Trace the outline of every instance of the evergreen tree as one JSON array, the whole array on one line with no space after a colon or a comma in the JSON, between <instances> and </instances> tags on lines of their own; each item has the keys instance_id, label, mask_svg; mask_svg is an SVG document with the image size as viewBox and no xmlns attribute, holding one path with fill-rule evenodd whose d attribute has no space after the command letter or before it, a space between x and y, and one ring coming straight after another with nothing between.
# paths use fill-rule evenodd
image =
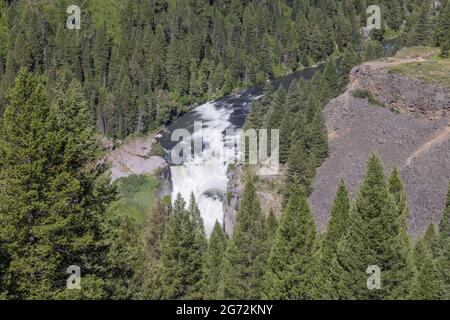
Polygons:
<instances>
[{"instance_id":1,"label":"evergreen tree","mask_svg":"<svg viewBox=\"0 0 450 320\"><path fill-rule=\"evenodd\" d=\"M215 299L217 296L217 291L220 279L220 269L222 261L223 256L226 249L227 243L227 237L223 229L220 224L216 222L213 229L210 239L209 238L208 248L205 259L204 286L204 298L208 300L211 299Z\"/></svg>"},{"instance_id":2,"label":"evergreen tree","mask_svg":"<svg viewBox=\"0 0 450 320\"><path fill-rule=\"evenodd\" d=\"M265 129L269 130L275 129L279 130L282 122L285 111L284 106L285 108L286 95L284 90L281 86L273 95L270 107L267 113L265 123Z\"/></svg>"},{"instance_id":3,"label":"evergreen tree","mask_svg":"<svg viewBox=\"0 0 450 320\"><path fill-rule=\"evenodd\" d=\"M406 194L404 190L404 185L399 170L395 166L388 181L388 189L391 195L393 196L397 213L393 231L396 238L396 240L393 244L394 250L399 253L396 263L392 270L392 276L396 278L395 282L399 285L395 287L395 291L390 294L397 299L407 299L410 291L414 274L410 239L409 239L407 222L408 218L408 207Z\"/></svg>"},{"instance_id":4,"label":"evergreen tree","mask_svg":"<svg viewBox=\"0 0 450 320\"><path fill-rule=\"evenodd\" d=\"M236 218L236 224L234 228L232 236L229 242L222 261L221 270L220 281L218 289L218 298L223 299L259 299L261 296L261 283L265 270L268 250L267 245L267 231L265 227L265 220L261 210L254 183L250 177L246 184L242 200Z\"/></svg>"},{"instance_id":5,"label":"evergreen tree","mask_svg":"<svg viewBox=\"0 0 450 320\"><path fill-rule=\"evenodd\" d=\"M450 183L449 185L449 189L446 200L444 209L443 209L439 226L439 233L437 241L437 247L435 251L436 259L436 265L439 272L440 279L442 280L440 293L439 295L441 299L450 299L450 277L448 272L450 265Z\"/></svg>"},{"instance_id":6,"label":"evergreen tree","mask_svg":"<svg viewBox=\"0 0 450 320\"><path fill-rule=\"evenodd\" d=\"M437 45L441 47L441 50L445 51L446 50L447 51L447 55L443 55L443 57L448 57L449 44L450 32L450 3L448 0L446 4L446 5L440 14L439 19L439 20L435 34L436 42Z\"/></svg>"},{"instance_id":7,"label":"evergreen tree","mask_svg":"<svg viewBox=\"0 0 450 320\"><path fill-rule=\"evenodd\" d=\"M290 151L289 157L287 163L286 175L285 180L285 189L284 196L286 201L290 198L290 194L293 189L299 184L303 186L309 195L310 190L310 186L314 175L315 167L315 162L314 158L309 157L305 148L304 138L299 138L294 141Z\"/></svg>"},{"instance_id":8,"label":"evergreen tree","mask_svg":"<svg viewBox=\"0 0 450 320\"><path fill-rule=\"evenodd\" d=\"M104 173L107 168L96 160L100 151L85 102L79 93L80 89L76 82L61 88L52 107L47 106L45 88L34 75L22 70L17 77L15 86L8 98L8 105L2 119L0 141L0 175L1 179L0 206L0 241L7 263L6 270L11 276L7 279L6 289L10 298L22 299L67 298L105 298L107 263L105 258L110 248L105 236L108 232L105 214L106 208L114 198L115 193ZM84 276L82 290L66 290L66 268L74 264L81 268Z\"/></svg>"},{"instance_id":9,"label":"evergreen tree","mask_svg":"<svg viewBox=\"0 0 450 320\"><path fill-rule=\"evenodd\" d=\"M279 159L281 163L286 163L288 160L291 147L292 136L294 129L294 116L291 111L286 111L281 123L280 134L280 150Z\"/></svg>"},{"instance_id":10,"label":"evergreen tree","mask_svg":"<svg viewBox=\"0 0 450 320\"><path fill-rule=\"evenodd\" d=\"M326 233L322 240L318 258L318 269L315 275L315 290L311 292L314 299L337 299L338 297L334 283L338 279L337 275L332 267L331 262L337 258L338 244L347 230L350 222L350 202L347 190L343 180L341 180L331 209L331 214Z\"/></svg>"},{"instance_id":11,"label":"evergreen tree","mask_svg":"<svg viewBox=\"0 0 450 320\"><path fill-rule=\"evenodd\" d=\"M424 237L417 242L414 251L414 258L416 270L416 276L411 291L410 298L416 300L434 300L439 299L441 284L439 277L439 273L433 255L433 246L436 239L436 235L434 225L430 224Z\"/></svg>"},{"instance_id":12,"label":"evergreen tree","mask_svg":"<svg viewBox=\"0 0 450 320\"><path fill-rule=\"evenodd\" d=\"M331 57L328 61L325 68L324 72L322 76L323 86L327 93L322 95L324 96L325 100L327 100L338 95L340 91L340 85L339 76L335 62L333 57Z\"/></svg>"},{"instance_id":13,"label":"evergreen tree","mask_svg":"<svg viewBox=\"0 0 450 320\"><path fill-rule=\"evenodd\" d=\"M349 79L349 74L352 68L357 65L359 61L358 57L355 52L351 43L345 52L344 52L340 66L341 79L341 83L340 86L343 87L348 83Z\"/></svg>"},{"instance_id":14,"label":"evergreen tree","mask_svg":"<svg viewBox=\"0 0 450 320\"><path fill-rule=\"evenodd\" d=\"M398 240L398 213L396 204L386 185L383 166L380 159L376 155L372 155L368 161L366 173L350 215L350 223L348 231L338 246L338 255L333 265L340 277L339 281L333 284L337 289L339 298L350 299L395 299L403 297L405 283L397 281L399 278L404 279L410 272L409 266L405 264L405 253L408 249L394 245ZM381 271L381 289L368 289L367 282L369 276L366 272L369 266L378 266Z\"/></svg>"},{"instance_id":15,"label":"evergreen tree","mask_svg":"<svg viewBox=\"0 0 450 320\"><path fill-rule=\"evenodd\" d=\"M316 229L314 219L308 204L304 190L298 186L291 192L290 198L281 218L280 224L275 237L268 261L267 272L266 272L263 292L264 298L271 299L309 299L312 282L312 276L314 272L312 260L316 233Z\"/></svg>"},{"instance_id":16,"label":"evergreen tree","mask_svg":"<svg viewBox=\"0 0 450 320\"><path fill-rule=\"evenodd\" d=\"M325 159L328 155L328 136L324 118L323 111L319 107L312 121L308 126L306 134L305 133L310 154L310 156L316 167L320 166Z\"/></svg>"},{"instance_id":17,"label":"evergreen tree","mask_svg":"<svg viewBox=\"0 0 450 320\"><path fill-rule=\"evenodd\" d=\"M205 245L204 232L202 229L203 223L198 213L198 209L195 203L195 199L191 197L189 208L186 211L184 199L178 194L165 229L162 247L162 255L161 260L162 266L161 275L163 294L164 299L200 299L202 294L201 285L203 274L203 269Z\"/></svg>"}]
</instances>

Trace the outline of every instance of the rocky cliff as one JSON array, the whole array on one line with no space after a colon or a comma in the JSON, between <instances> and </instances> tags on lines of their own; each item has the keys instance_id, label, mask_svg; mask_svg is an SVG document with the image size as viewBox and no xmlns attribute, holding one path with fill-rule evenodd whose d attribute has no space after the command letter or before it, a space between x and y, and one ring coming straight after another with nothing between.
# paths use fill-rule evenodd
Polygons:
<instances>
[{"instance_id":1,"label":"rocky cliff","mask_svg":"<svg viewBox=\"0 0 450 320\"><path fill-rule=\"evenodd\" d=\"M331 101L325 108L325 114L330 144L330 156L317 171L310 202L315 212L319 228L325 231L331 205L339 180L343 178L353 198L363 177L365 170L365 163L371 152L377 152L385 163L387 175L394 166L398 167L405 182L405 188L408 196L409 214L409 229L412 236L416 237L424 231L430 222L438 222L445 200L450 174L450 88L428 83L414 78L388 72L389 65L399 61L373 61L354 68L351 72L348 90L342 95ZM375 98L383 102L388 108L371 105L367 99L357 98L351 94L358 89L370 91ZM392 112L393 108L401 112Z\"/></svg>"},{"instance_id":2,"label":"rocky cliff","mask_svg":"<svg viewBox=\"0 0 450 320\"><path fill-rule=\"evenodd\" d=\"M353 69L350 75L350 82L348 90L351 91L357 88L368 90L379 100L388 106L396 109L403 113L409 113L418 117L425 117L429 119L438 119L449 114L450 110L450 91L448 87L430 84L422 80L393 73L388 71L389 66L396 62L389 63L389 61L377 61L364 64Z\"/></svg>"}]
</instances>

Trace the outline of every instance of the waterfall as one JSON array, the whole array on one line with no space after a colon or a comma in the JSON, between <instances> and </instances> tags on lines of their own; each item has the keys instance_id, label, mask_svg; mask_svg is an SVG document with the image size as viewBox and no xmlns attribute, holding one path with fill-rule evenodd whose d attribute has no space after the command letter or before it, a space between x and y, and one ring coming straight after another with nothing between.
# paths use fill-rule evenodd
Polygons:
<instances>
[{"instance_id":1,"label":"waterfall","mask_svg":"<svg viewBox=\"0 0 450 320\"><path fill-rule=\"evenodd\" d=\"M224 152L229 152L234 153L234 150L226 147L225 130L234 127L229 120L233 110L230 105L222 105L219 107L215 102L209 102L197 107L194 111L196 114L197 121L202 121L203 128L202 132L203 144L202 151L189 157L183 164L171 167L171 174L173 187L172 198L174 200L179 192L187 203L190 197L191 192L193 192L198 204L199 209L203 217L206 231L208 235L212 232L213 227L216 221L222 224L223 218L223 202L227 188L227 169L229 162L225 161ZM198 138L198 132L192 136L193 139Z\"/></svg>"}]
</instances>

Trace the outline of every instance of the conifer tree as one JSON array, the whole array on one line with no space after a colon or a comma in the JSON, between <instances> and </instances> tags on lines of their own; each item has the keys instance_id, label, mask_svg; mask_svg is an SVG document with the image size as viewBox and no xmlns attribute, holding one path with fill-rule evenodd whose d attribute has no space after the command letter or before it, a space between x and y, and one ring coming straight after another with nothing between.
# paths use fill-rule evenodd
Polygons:
<instances>
[{"instance_id":1,"label":"conifer tree","mask_svg":"<svg viewBox=\"0 0 450 320\"><path fill-rule=\"evenodd\" d=\"M437 239L436 238L436 233L433 224L430 224L423 238L418 241L414 249L414 260L416 271L416 275L411 290L410 299L419 300L434 300L439 299L439 296L441 288L441 282L439 276L439 274L433 254L433 248Z\"/></svg>"},{"instance_id":2,"label":"conifer tree","mask_svg":"<svg viewBox=\"0 0 450 320\"><path fill-rule=\"evenodd\" d=\"M368 161L367 170L351 212L349 229L338 246L338 253L337 258L333 265L340 277L339 282L332 284L336 286L339 298L350 299L396 299L402 297L404 283L397 281L409 274L410 268L405 263L405 248L394 246L395 242L398 241L398 212L393 197L389 192L384 175L384 169L380 159L376 155L372 155ZM369 289L366 282L370 275L365 272L369 266L377 266L381 271L381 289Z\"/></svg>"},{"instance_id":3,"label":"conifer tree","mask_svg":"<svg viewBox=\"0 0 450 320\"><path fill-rule=\"evenodd\" d=\"M322 76L323 86L326 90L327 94L326 93L324 97L326 101L330 98L335 97L339 94L340 90L340 85L339 76L335 62L334 58L330 57L327 63L324 71Z\"/></svg>"},{"instance_id":4,"label":"conifer tree","mask_svg":"<svg viewBox=\"0 0 450 320\"><path fill-rule=\"evenodd\" d=\"M291 111L286 111L281 123L280 134L280 151L279 158L281 163L287 163L291 147L291 142L294 129L294 115Z\"/></svg>"},{"instance_id":5,"label":"conifer tree","mask_svg":"<svg viewBox=\"0 0 450 320\"><path fill-rule=\"evenodd\" d=\"M325 159L328 155L328 137L327 130L325 125L325 121L322 109L318 108L312 121L308 126L307 131L305 134L307 138L307 143L309 148L310 156L316 167L320 166Z\"/></svg>"},{"instance_id":6,"label":"conifer tree","mask_svg":"<svg viewBox=\"0 0 450 320\"><path fill-rule=\"evenodd\" d=\"M189 248L192 252L190 256L190 260L192 273L190 281L193 283L192 287L189 292L187 298L192 299L201 299L203 290L203 282L202 284L204 268L204 260L208 245L205 232L203 220L195 199L194 195L192 192L190 199L188 210L190 222L192 230L192 247Z\"/></svg>"},{"instance_id":7,"label":"conifer tree","mask_svg":"<svg viewBox=\"0 0 450 320\"><path fill-rule=\"evenodd\" d=\"M215 299L217 296L217 291L219 283L220 277L220 269L222 261L223 256L226 249L227 243L227 237L221 225L216 221L208 244L208 248L205 259L204 286L204 299L210 300L211 299Z\"/></svg>"},{"instance_id":8,"label":"conifer tree","mask_svg":"<svg viewBox=\"0 0 450 320\"><path fill-rule=\"evenodd\" d=\"M74 82L58 91L53 107L48 106L44 87L34 75L22 70L17 77L15 86L8 98L8 105L2 119L0 141L0 217L2 221L0 228L0 242L7 259L7 272L11 275L6 286L10 298L22 299L67 298L106 298L105 283L107 269L105 256L110 248L104 236L108 233L105 213L107 205L114 199L115 193L105 174L107 167L96 160L101 149L94 136L94 131L86 104L80 94L80 87ZM84 274L82 290L71 291L66 289L66 269L73 264L79 266Z\"/></svg>"},{"instance_id":9,"label":"conifer tree","mask_svg":"<svg viewBox=\"0 0 450 320\"><path fill-rule=\"evenodd\" d=\"M178 194L165 229L162 247L162 269L161 274L163 294L165 299L200 299L202 292L201 288L203 273L203 268L205 248L205 241L203 228L203 224L193 197L191 197L189 208L185 209L185 203L180 193Z\"/></svg>"},{"instance_id":10,"label":"conifer tree","mask_svg":"<svg viewBox=\"0 0 450 320\"><path fill-rule=\"evenodd\" d=\"M288 203L284 210L277 233L275 237L268 261L267 271L265 276L264 289L264 298L271 299L309 299L313 276L313 251L316 235L316 226L303 188L297 185L291 193Z\"/></svg>"},{"instance_id":11,"label":"conifer tree","mask_svg":"<svg viewBox=\"0 0 450 320\"><path fill-rule=\"evenodd\" d=\"M388 190L393 197L397 212L396 219L393 230L394 237L396 237L396 240L393 245L395 251L399 252L396 263L392 270L392 276L396 278L396 281L399 285L395 287L395 292L391 292L391 295L397 299L407 299L410 291L414 275L412 254L411 245L408 233L408 227L407 223L408 217L408 212L407 197L404 189L404 185L399 170L395 166L388 181Z\"/></svg>"},{"instance_id":12,"label":"conifer tree","mask_svg":"<svg viewBox=\"0 0 450 320\"><path fill-rule=\"evenodd\" d=\"M349 74L352 68L358 64L359 62L358 57L355 52L352 45L350 44L348 48L344 52L340 66L341 79L341 83L340 86L343 87L346 85L349 80Z\"/></svg>"},{"instance_id":13,"label":"conifer tree","mask_svg":"<svg viewBox=\"0 0 450 320\"><path fill-rule=\"evenodd\" d=\"M268 111L266 116L265 127L266 130L278 129L279 131L282 122L285 111L284 106L285 108L285 103L286 95L284 90L281 86L273 95L270 107Z\"/></svg>"},{"instance_id":14,"label":"conifer tree","mask_svg":"<svg viewBox=\"0 0 450 320\"><path fill-rule=\"evenodd\" d=\"M295 186L299 184L303 186L308 195L310 191L310 187L315 171L315 162L314 158L309 156L305 147L304 138L301 137L294 141L292 145L287 163L287 167L285 181L285 186L284 195L286 203L289 198L292 190Z\"/></svg>"},{"instance_id":15,"label":"conifer tree","mask_svg":"<svg viewBox=\"0 0 450 320\"><path fill-rule=\"evenodd\" d=\"M439 272L439 275L442 282L441 284L440 297L442 299L450 299L450 277L448 271L450 267L450 183L444 208L442 212L439 227L439 232L436 247L435 253L436 259L436 265Z\"/></svg>"},{"instance_id":16,"label":"conifer tree","mask_svg":"<svg viewBox=\"0 0 450 320\"><path fill-rule=\"evenodd\" d=\"M450 3L448 0L446 4L446 5L440 14L439 19L439 20L435 34L436 42L437 45L441 47L441 50L447 50L447 58L448 56L449 45L450 31Z\"/></svg>"},{"instance_id":17,"label":"conifer tree","mask_svg":"<svg viewBox=\"0 0 450 320\"><path fill-rule=\"evenodd\" d=\"M229 242L222 261L221 270L220 281L218 289L218 298L223 299L259 299L261 296L261 282L265 271L268 252L267 243L267 231L265 227L265 219L261 211L260 205L254 183L250 177L246 184L242 200L237 214L236 221L232 236Z\"/></svg>"},{"instance_id":18,"label":"conifer tree","mask_svg":"<svg viewBox=\"0 0 450 320\"><path fill-rule=\"evenodd\" d=\"M314 283L315 287L312 293L314 299L337 299L338 297L335 286L333 284L338 278L336 273L332 267L331 262L337 258L338 244L347 230L350 222L350 202L347 190L343 180L341 180L331 209L331 214L326 233L322 240L317 263L318 269L315 275Z\"/></svg>"}]
</instances>

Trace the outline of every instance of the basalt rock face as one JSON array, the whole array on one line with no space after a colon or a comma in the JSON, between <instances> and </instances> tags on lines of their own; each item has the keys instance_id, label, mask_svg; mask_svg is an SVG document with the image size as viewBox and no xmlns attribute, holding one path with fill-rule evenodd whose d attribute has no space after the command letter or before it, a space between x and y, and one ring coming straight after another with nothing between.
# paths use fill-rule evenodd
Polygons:
<instances>
[{"instance_id":1,"label":"basalt rock face","mask_svg":"<svg viewBox=\"0 0 450 320\"><path fill-rule=\"evenodd\" d=\"M353 200L364 175L366 161L372 152L377 152L385 164L386 175L390 174L391 169L395 166L399 168L405 183L405 189L408 197L409 215L409 232L414 239L423 233L430 222L438 223L445 200L450 174L450 119L449 115L450 97L450 90L415 79L389 73L385 70L376 69L366 65L362 65L353 69L351 73L351 80L347 91L342 95L330 101L324 110L329 137L330 152L328 158L317 171L310 200L320 230L325 231L331 206L340 178L344 179ZM356 98L350 93L357 89L365 89L371 91L375 98L382 101L388 108L370 105L367 99ZM400 112L393 112L391 106Z\"/></svg>"},{"instance_id":2,"label":"basalt rock face","mask_svg":"<svg viewBox=\"0 0 450 320\"><path fill-rule=\"evenodd\" d=\"M240 164L228 169L228 177L227 194L223 202L224 224L224 229L228 235L231 235L236 221L236 214L239 209L241 198L244 191L245 169ZM263 213L267 215L272 211L277 216L281 216L282 206L282 196L280 192L277 192L281 187L283 183L283 168L280 166L280 172L276 175L258 176L256 183L256 191L261 207ZM254 166L253 168L249 168L246 170L251 170L253 177L256 173Z\"/></svg>"},{"instance_id":3,"label":"basalt rock face","mask_svg":"<svg viewBox=\"0 0 450 320\"><path fill-rule=\"evenodd\" d=\"M223 202L223 224L225 232L230 236L231 236L236 220L236 215L241 199L243 191L243 187L240 181L239 170L229 169L227 175L228 179L227 192L226 196Z\"/></svg>"},{"instance_id":4,"label":"basalt rock face","mask_svg":"<svg viewBox=\"0 0 450 320\"><path fill-rule=\"evenodd\" d=\"M379 100L388 106L396 109L403 113L409 113L417 117L425 117L432 120L437 119L450 114L450 89L442 86L430 84L418 79L390 72L385 68L379 68L375 65L367 64L363 64L353 69L350 74L350 83L348 89L351 91L357 88L368 90Z\"/></svg>"}]
</instances>

